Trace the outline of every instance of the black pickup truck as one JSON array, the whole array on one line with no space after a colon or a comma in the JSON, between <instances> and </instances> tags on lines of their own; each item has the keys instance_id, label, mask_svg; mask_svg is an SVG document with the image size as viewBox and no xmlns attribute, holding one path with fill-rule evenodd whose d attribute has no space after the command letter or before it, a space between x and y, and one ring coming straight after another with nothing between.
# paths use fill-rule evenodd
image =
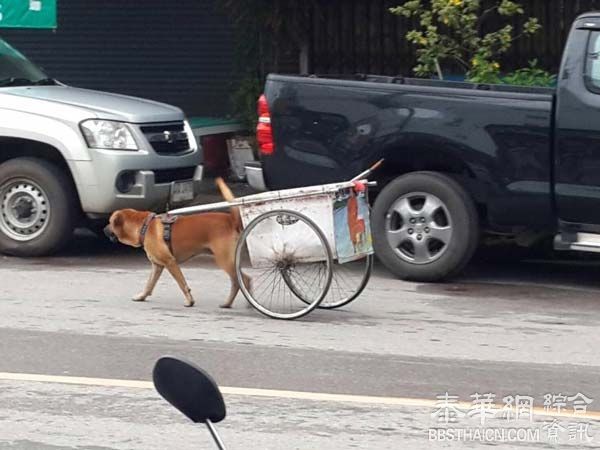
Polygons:
<instances>
[{"instance_id":1,"label":"black pickup truck","mask_svg":"<svg viewBox=\"0 0 600 450\"><path fill-rule=\"evenodd\" d=\"M581 15L574 23L565 49L556 89L488 85L364 75L350 79L270 75L259 103L260 118L257 133L262 160L247 167L249 182L258 189L281 189L349 179L379 159L386 158L383 166L376 175L380 188L375 197L371 218L376 255L394 274L405 279L435 282L458 273L470 259L483 233L514 238L523 243L533 242L538 238L553 236L555 248L565 250L600 251L600 12Z\"/></svg>"}]
</instances>

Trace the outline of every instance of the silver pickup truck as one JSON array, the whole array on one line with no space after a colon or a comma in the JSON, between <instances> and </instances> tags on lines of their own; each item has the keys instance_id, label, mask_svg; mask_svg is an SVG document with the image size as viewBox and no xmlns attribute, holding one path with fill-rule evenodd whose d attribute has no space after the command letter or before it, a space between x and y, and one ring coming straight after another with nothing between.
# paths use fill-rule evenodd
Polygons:
<instances>
[{"instance_id":1,"label":"silver pickup truck","mask_svg":"<svg viewBox=\"0 0 600 450\"><path fill-rule=\"evenodd\" d=\"M182 111L175 107L148 100L70 87L51 78L6 42L0 39L0 253L22 256L43 255L54 252L68 241L75 226L85 221L103 219L115 209L127 207L142 209L163 210L168 203L172 205L192 199L203 176L197 144Z\"/></svg>"}]
</instances>

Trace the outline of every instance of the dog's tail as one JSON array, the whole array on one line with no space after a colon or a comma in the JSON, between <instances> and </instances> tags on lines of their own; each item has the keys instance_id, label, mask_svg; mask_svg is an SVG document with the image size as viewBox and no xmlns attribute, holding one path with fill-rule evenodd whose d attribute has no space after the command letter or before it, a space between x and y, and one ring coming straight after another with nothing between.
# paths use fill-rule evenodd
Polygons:
<instances>
[{"instance_id":1,"label":"dog's tail","mask_svg":"<svg viewBox=\"0 0 600 450\"><path fill-rule=\"evenodd\" d=\"M229 187L221 177L218 177L215 181L222 195L226 201L231 202L235 200L235 197ZM234 223L235 228L238 230L242 230L242 224L240 212L238 207L231 207L231 213Z\"/></svg>"}]
</instances>

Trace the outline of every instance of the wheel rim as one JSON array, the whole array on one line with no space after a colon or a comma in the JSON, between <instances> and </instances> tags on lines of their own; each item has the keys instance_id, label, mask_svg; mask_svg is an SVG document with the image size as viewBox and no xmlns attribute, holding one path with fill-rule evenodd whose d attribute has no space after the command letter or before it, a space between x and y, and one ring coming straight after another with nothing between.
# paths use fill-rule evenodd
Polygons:
<instances>
[{"instance_id":1,"label":"wheel rim","mask_svg":"<svg viewBox=\"0 0 600 450\"><path fill-rule=\"evenodd\" d=\"M446 205L436 196L430 193L414 192L402 196L393 203L386 216L385 229L388 244L400 258L413 264L428 264L440 258L447 250L453 235L452 219Z\"/></svg>"},{"instance_id":2,"label":"wheel rim","mask_svg":"<svg viewBox=\"0 0 600 450\"><path fill-rule=\"evenodd\" d=\"M319 308L330 309L338 308L346 305L356 299L362 292L368 283L371 275L373 260L373 256L369 255L359 260L343 264L336 263L333 267L333 273L331 285L327 295L320 303Z\"/></svg>"},{"instance_id":3,"label":"wheel rim","mask_svg":"<svg viewBox=\"0 0 600 450\"><path fill-rule=\"evenodd\" d=\"M330 287L326 295L319 304L318 308L327 309L335 309L346 305L356 299L362 292L366 286L370 278L373 264L373 256L369 255L359 260L343 264L335 262L332 267L332 279ZM284 279L287 285L297 297L306 303L310 303L303 296L302 290L295 285L293 279L284 275Z\"/></svg>"},{"instance_id":4,"label":"wheel rim","mask_svg":"<svg viewBox=\"0 0 600 450\"><path fill-rule=\"evenodd\" d=\"M331 251L325 237L322 232L312 221L302 214L286 210L278 210L263 214L252 221L244 230L238 241L236 251L236 276L241 289L248 302L261 313L275 319L296 319L305 315L316 308L328 292L331 282L333 261ZM283 252L275 252L268 265L262 265L255 268L251 265L247 265L247 240L255 229L259 229L264 223L275 221L280 227L293 226L297 229L300 224L314 234L323 252L324 265L319 262L298 262L285 251L286 245L282 246ZM295 286L300 286L304 289L303 293L311 299L306 302L296 296L287 283L290 278ZM244 276L251 278L250 284L246 284ZM289 220L279 220L284 217Z\"/></svg>"},{"instance_id":5,"label":"wheel rim","mask_svg":"<svg viewBox=\"0 0 600 450\"><path fill-rule=\"evenodd\" d=\"M38 184L29 179L20 178L7 181L0 186L0 229L4 234L17 241L30 241L38 237L44 232L48 225L50 214L50 207L47 194Z\"/></svg>"}]
</instances>

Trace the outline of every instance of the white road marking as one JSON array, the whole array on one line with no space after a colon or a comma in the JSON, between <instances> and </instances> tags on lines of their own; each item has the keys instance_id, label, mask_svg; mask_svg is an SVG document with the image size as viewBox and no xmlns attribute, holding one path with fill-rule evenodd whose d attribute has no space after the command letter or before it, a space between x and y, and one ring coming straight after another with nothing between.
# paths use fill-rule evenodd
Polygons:
<instances>
[{"instance_id":1,"label":"white road marking","mask_svg":"<svg viewBox=\"0 0 600 450\"><path fill-rule=\"evenodd\" d=\"M280 390L220 386L220 390L226 395L291 399L326 402L355 403L386 406L396 406L418 408L436 408L440 407L437 400L428 399L393 397L354 395ZM0 381L13 381L50 383L104 387L116 387L142 389L154 389L153 382L147 381L66 376L61 376L38 374L0 372ZM536 406L533 410L534 416L542 416L566 418L600 420L600 411L588 411L584 414L577 414L568 411L554 412L545 410ZM460 409L468 409L473 405L468 402L459 402L452 404ZM496 405L499 410L504 405Z\"/></svg>"}]
</instances>

